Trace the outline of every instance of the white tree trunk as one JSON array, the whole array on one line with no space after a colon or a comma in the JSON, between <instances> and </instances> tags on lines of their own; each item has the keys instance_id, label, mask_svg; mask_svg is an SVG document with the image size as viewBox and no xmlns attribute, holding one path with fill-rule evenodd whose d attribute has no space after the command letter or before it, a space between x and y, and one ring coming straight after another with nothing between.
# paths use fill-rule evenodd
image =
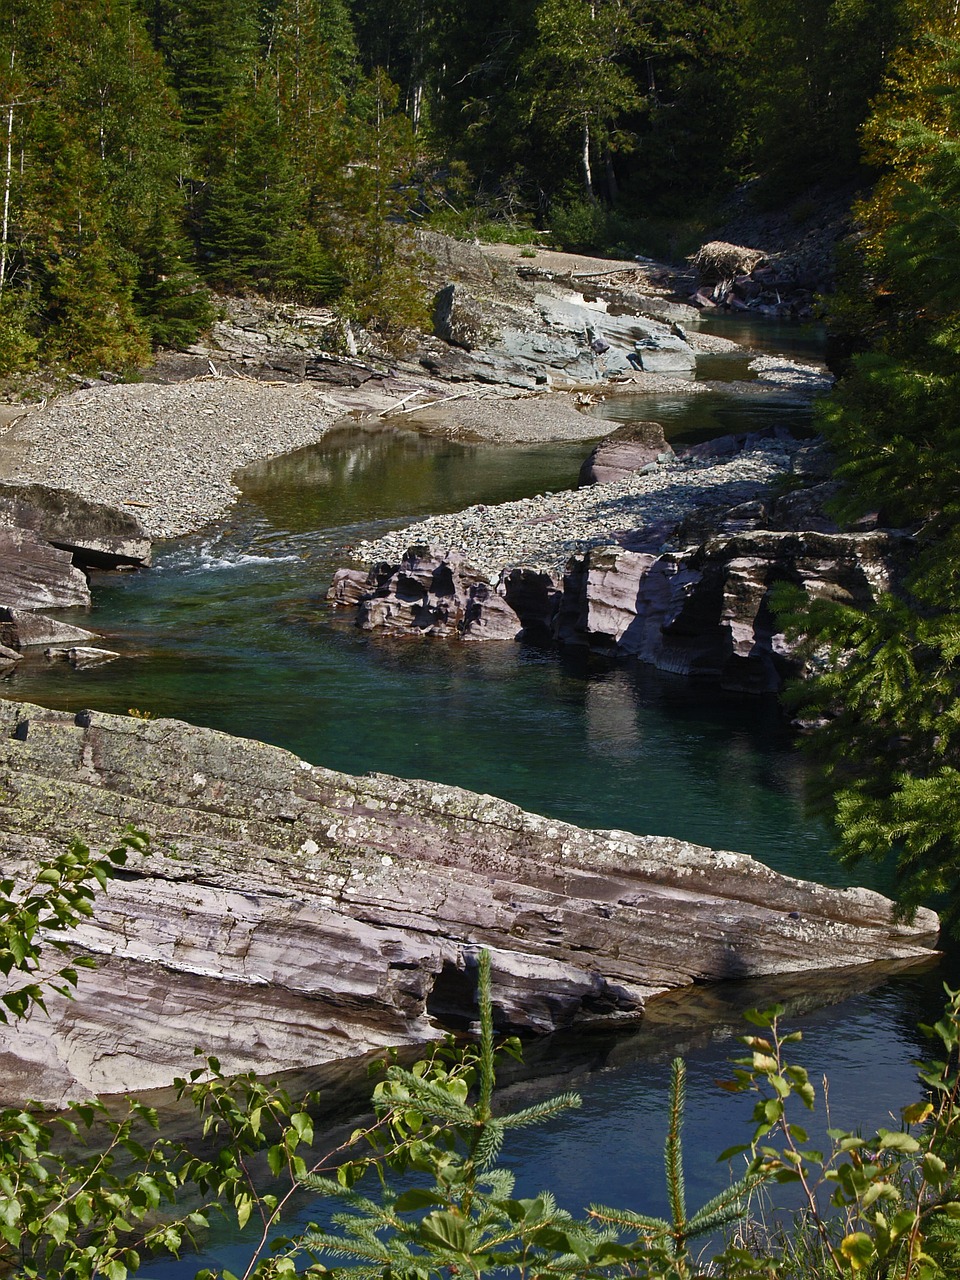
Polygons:
<instances>
[{"instance_id":1,"label":"white tree trunk","mask_svg":"<svg viewBox=\"0 0 960 1280\"><path fill-rule=\"evenodd\" d=\"M7 109L7 134L4 182L2 225L0 232L0 298L1 300L6 281L9 237L9 216L12 180L12 148L14 113L14 105L11 101Z\"/></svg>"},{"instance_id":2,"label":"white tree trunk","mask_svg":"<svg viewBox=\"0 0 960 1280\"><path fill-rule=\"evenodd\" d=\"M590 131L589 120L585 118L583 130L582 161L584 184L587 195L591 200L595 199L594 194L592 171L590 155Z\"/></svg>"}]
</instances>

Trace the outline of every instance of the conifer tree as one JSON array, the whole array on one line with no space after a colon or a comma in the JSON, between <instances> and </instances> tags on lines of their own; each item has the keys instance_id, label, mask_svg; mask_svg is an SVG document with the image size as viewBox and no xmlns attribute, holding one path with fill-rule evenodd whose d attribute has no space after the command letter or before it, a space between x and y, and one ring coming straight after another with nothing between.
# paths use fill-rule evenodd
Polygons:
<instances>
[{"instance_id":1,"label":"conifer tree","mask_svg":"<svg viewBox=\"0 0 960 1280\"><path fill-rule=\"evenodd\" d=\"M910 527L916 539L909 569L897 594L880 595L872 611L821 601L801 609L800 626L831 660L799 696L826 724L814 738L838 817L840 855L848 862L896 855L899 897L908 909L939 893L946 896L948 921L960 931L960 427L960 240L952 212L960 201L960 41L942 24L923 36L923 58L910 49L871 124L872 146L887 157L888 170L863 212L866 224L857 306L865 315L872 307L871 348L853 357L849 372L823 410L822 425L836 452L849 514L876 508L885 522Z\"/></svg>"},{"instance_id":2,"label":"conifer tree","mask_svg":"<svg viewBox=\"0 0 960 1280\"><path fill-rule=\"evenodd\" d=\"M15 309L45 346L40 353L82 368L121 367L143 361L149 353L149 326L143 320L152 303L141 289L150 275L141 266L148 259L164 264L167 288L152 304L173 304L197 323L203 310L180 254L178 231L181 203L175 177L179 158L174 106L165 88L161 65L147 38L138 8L128 0L48 0L14 4L13 21L0 32L0 64L10 71L3 232L4 310Z\"/></svg>"},{"instance_id":3,"label":"conifer tree","mask_svg":"<svg viewBox=\"0 0 960 1280\"><path fill-rule=\"evenodd\" d=\"M744 61L744 92L752 111L751 129L760 169L771 192L782 198L785 191L795 191L816 180L846 180L857 176L860 164L859 131L869 113L871 99L880 89L890 55L909 37L911 0L747 0L749 54Z\"/></svg>"}]
</instances>

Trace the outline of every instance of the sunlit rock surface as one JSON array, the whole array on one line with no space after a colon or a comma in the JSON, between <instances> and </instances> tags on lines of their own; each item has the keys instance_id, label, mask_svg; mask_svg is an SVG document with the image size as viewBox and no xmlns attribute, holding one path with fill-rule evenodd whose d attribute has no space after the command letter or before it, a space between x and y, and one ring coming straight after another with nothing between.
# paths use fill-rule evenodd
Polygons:
<instances>
[{"instance_id":1,"label":"sunlit rock surface","mask_svg":"<svg viewBox=\"0 0 960 1280\"><path fill-rule=\"evenodd\" d=\"M99 958L96 970L82 974L76 1001L50 1001L50 1019L36 1015L20 1032L2 1028L0 1064L8 1095L47 1099L158 1086L193 1067L195 1045L218 1055L227 1069L274 1071L362 1053L380 1045L420 1042L470 1019L471 968L482 945L492 950L496 1014L501 1027L536 1032L589 1023L613 1026L638 1019L649 996L692 983L928 957L938 922L926 911L911 925L892 923L888 900L864 889L839 892L779 875L744 855L701 848L674 839L579 829L455 787L378 775L357 778L313 766L280 749L171 720L148 721L88 712L73 714L4 701L0 705L0 822L4 874L14 874L77 835L102 847L128 822L152 833L153 855L132 861L97 904L95 918L81 930L83 945Z\"/></svg>"}]
</instances>

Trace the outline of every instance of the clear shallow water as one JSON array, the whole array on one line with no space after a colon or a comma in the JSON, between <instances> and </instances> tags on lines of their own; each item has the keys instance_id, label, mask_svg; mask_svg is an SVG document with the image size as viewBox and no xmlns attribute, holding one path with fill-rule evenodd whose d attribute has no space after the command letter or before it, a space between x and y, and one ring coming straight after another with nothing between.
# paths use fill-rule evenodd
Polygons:
<instances>
[{"instance_id":1,"label":"clear shallow water","mask_svg":"<svg viewBox=\"0 0 960 1280\"><path fill-rule=\"evenodd\" d=\"M572 483L586 448L582 444L506 450L455 445L410 435L348 429L314 448L256 468L245 479L246 498L230 527L162 547L152 573L99 578L92 622L124 656L112 664L79 673L33 658L6 682L7 695L61 706L175 716L286 747L313 762L359 774L371 770L453 783L504 797L535 811L585 825L671 835L752 854L784 870L843 884L843 875L827 855L828 836L804 805L804 772L774 699L740 699L643 668L622 668L521 645L460 645L429 639L386 640L361 633L322 599L334 566L345 558L342 548L375 528L395 527L427 511L460 508L472 498L491 502Z\"/></svg>"},{"instance_id":2,"label":"clear shallow water","mask_svg":"<svg viewBox=\"0 0 960 1280\"><path fill-rule=\"evenodd\" d=\"M755 431L778 426L786 427L800 435L811 431L812 412L809 404L794 396L776 392L758 392L736 398L721 391L709 390L686 396L682 395L618 394L591 408L590 413L599 418L624 423L638 420L659 422L663 426L665 438L675 444L697 442L721 435Z\"/></svg>"},{"instance_id":3,"label":"clear shallow water","mask_svg":"<svg viewBox=\"0 0 960 1280\"><path fill-rule=\"evenodd\" d=\"M840 885L848 878L828 857L829 836L805 805L803 768L773 700L736 698L644 669L617 668L518 645L461 646L428 641L385 641L362 634L322 602L332 568L360 538L407 523L426 513L501 501L574 483L586 445L493 449L349 427L313 449L251 469L244 480L246 497L226 524L161 548L152 573L97 579L92 623L123 656L108 666L79 673L31 659L2 684L4 695L58 706L171 715L282 745L317 763L358 773L373 770L461 784L582 825L661 833L748 852L783 870ZM732 1021L718 1007L692 1033L651 1019L645 1038L582 1043L573 1082L585 1094L584 1110L510 1144L504 1159L519 1171L521 1195L549 1185L573 1211L596 1199L662 1213L662 1108L670 1056L683 1049L691 1066L687 1121L690 1201L717 1190L726 1176L713 1154L742 1137L742 1109L714 1086L732 1049ZM913 1022L936 1015L943 972L889 980L802 1019L809 1064L830 1071L836 1124L876 1124L915 1096L911 1061L920 1050ZM709 395L642 402L639 418L701 414ZM713 430L741 430L753 403L716 397ZM226 1227L211 1237L212 1262L235 1268L243 1253ZM159 1280L190 1275L204 1262L192 1257L179 1264L155 1264L147 1273ZM558 1077L558 1052L542 1045L530 1051L540 1076ZM533 1094L570 1085L566 1076L524 1086ZM778 410L765 399L762 413L775 422ZM712 999L736 1003L733 987Z\"/></svg>"}]
</instances>

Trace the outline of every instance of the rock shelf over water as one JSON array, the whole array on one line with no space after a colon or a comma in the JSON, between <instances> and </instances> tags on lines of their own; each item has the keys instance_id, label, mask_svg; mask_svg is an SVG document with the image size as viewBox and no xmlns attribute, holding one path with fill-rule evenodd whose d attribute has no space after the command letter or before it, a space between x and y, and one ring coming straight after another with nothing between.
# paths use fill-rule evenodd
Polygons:
<instances>
[{"instance_id":1,"label":"rock shelf over water","mask_svg":"<svg viewBox=\"0 0 960 1280\"><path fill-rule=\"evenodd\" d=\"M153 856L133 861L97 901L94 918L79 929L79 944L98 958L96 970L82 972L76 1001L50 1000L51 1017L0 1029L6 1094L60 1102L71 1095L158 1087L193 1068L195 1045L220 1057L226 1069L268 1072L355 1055L379 1046L422 1042L469 1018L473 966L480 946L492 950L496 1016L500 1027L532 1032L637 1021L650 997L690 983L929 958L938 927L934 913L921 910L912 924L894 922L888 900L864 889L834 890L780 875L742 854L710 850L670 838L583 830L456 787L377 775L359 778L313 766L280 749L174 721L62 712L0 701L0 820L6 872L15 873L79 835L96 847L132 821L153 835Z\"/></svg>"}]
</instances>

